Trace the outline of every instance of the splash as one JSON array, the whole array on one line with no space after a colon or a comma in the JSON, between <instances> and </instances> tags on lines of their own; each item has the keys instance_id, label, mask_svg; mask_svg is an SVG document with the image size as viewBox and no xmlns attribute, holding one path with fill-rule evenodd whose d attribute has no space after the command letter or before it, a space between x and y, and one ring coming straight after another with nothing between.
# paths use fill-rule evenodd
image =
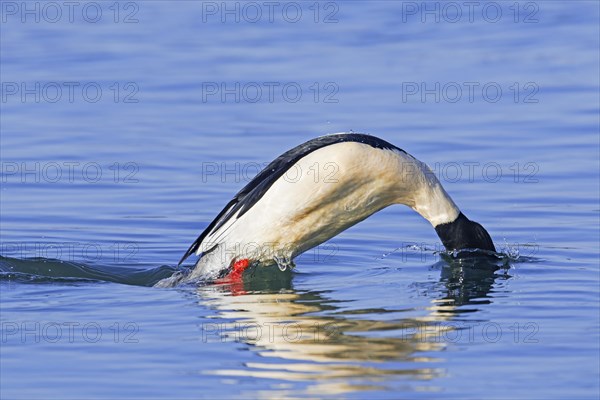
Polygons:
<instances>
[{"instance_id":1,"label":"splash","mask_svg":"<svg viewBox=\"0 0 600 400\"><path fill-rule=\"evenodd\" d=\"M295 265L292 259L288 256L274 256L274 260L280 271L284 272L289 269L294 269Z\"/></svg>"}]
</instances>

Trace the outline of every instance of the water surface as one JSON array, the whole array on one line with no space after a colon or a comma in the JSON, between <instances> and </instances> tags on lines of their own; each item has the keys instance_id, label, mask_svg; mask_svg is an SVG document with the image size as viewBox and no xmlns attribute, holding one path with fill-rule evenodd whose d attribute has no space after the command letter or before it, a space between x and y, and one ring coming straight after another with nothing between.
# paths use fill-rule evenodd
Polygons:
<instances>
[{"instance_id":1,"label":"water surface","mask_svg":"<svg viewBox=\"0 0 600 400\"><path fill-rule=\"evenodd\" d=\"M456 23L452 14L424 15L420 3L383 1L322 3L297 2L303 16L276 13L270 23L267 9L256 22L250 14L222 18L219 3L144 1L124 3L99 2L103 15L98 21L78 9L71 23L66 9L56 23L45 13L38 23L3 4L1 30L1 240L0 277L1 321L0 398L287 398L310 397L381 398L597 398L599 391L599 98L599 6L591 1L496 2L470 20L466 9ZM271 268L247 277L243 284L157 289L150 285L174 272L181 255L224 205L263 165L293 146L318 135L349 130L374 134L399 146L430 165L465 214L486 226L500 251L512 255L508 262L470 265L439 257L440 242L427 222L406 207L390 207L299 258L293 272ZM491 13L497 4L503 12L497 22Z\"/></svg>"}]
</instances>

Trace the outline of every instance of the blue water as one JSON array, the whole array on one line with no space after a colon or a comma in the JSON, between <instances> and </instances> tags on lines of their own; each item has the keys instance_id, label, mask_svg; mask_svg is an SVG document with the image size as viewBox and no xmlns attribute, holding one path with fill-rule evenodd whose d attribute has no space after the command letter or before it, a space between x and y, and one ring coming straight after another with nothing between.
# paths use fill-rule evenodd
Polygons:
<instances>
[{"instance_id":1,"label":"blue water","mask_svg":"<svg viewBox=\"0 0 600 400\"><path fill-rule=\"evenodd\" d=\"M472 12L462 3L381 2L278 2L272 12L262 3L163 1L79 3L72 15L64 3L1 2L1 109L0 398L122 398L597 398L600 390L599 231L599 3L592 1L480 2ZM261 270L246 278L243 284L159 289L150 286L175 271L178 259L224 205L266 163L293 146L318 135L349 130L374 134L399 146L430 165L465 215L483 224L507 259L492 263L464 263L439 256L440 242L429 224L405 206L390 207L298 258L294 271Z\"/></svg>"}]
</instances>

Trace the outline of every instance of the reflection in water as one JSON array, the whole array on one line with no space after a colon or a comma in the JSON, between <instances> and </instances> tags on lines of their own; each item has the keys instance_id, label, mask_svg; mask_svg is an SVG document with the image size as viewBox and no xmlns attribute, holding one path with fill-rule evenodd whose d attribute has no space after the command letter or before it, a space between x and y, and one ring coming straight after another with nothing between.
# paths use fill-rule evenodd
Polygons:
<instances>
[{"instance_id":1,"label":"reflection in water","mask_svg":"<svg viewBox=\"0 0 600 400\"><path fill-rule=\"evenodd\" d=\"M461 314L477 311L491 301L489 294L507 274L498 274L498 270L507 271L501 260L472 258L459 260L443 259L429 268L440 271L440 281L413 284L418 289L424 288L431 298L428 306L411 309L349 309L345 303L328 298L327 292L301 291L293 289L291 271L281 273L277 267L252 269L238 284L201 286L196 289L203 307L208 305L216 310L214 323L203 324L202 341L234 340L248 345L262 357L260 362L248 363L238 369L224 369L204 372L226 376L251 376L289 382L304 382L308 394L336 394L368 390L386 386L386 377L404 375L412 381L426 382L445 373L438 363L441 353L464 326L458 318ZM148 286L173 273L177 269L166 266L150 269L138 269L119 267L101 267L48 259L17 259L0 256L0 280L27 282L48 282L107 281ZM266 392L264 396L286 397L290 392Z\"/></svg>"},{"instance_id":2,"label":"reflection in water","mask_svg":"<svg viewBox=\"0 0 600 400\"><path fill-rule=\"evenodd\" d=\"M228 376L244 376L308 382L307 394L336 394L371 389L375 386L385 385L385 377L391 375L406 375L412 378L426 381L443 374L443 369L430 366L435 360L430 354L444 349L447 345L442 338L450 331L461 328L451 322L459 313L478 310L461 307L467 305L482 305L490 302L488 295L498 276L495 272L503 267L492 261L478 260L477 265L467 265L454 259L435 263L432 268L441 270L439 296L433 299L425 315L394 320L389 314L385 321L376 317L386 313L398 313L398 310L374 309L343 311L323 292L297 291L292 288L292 274L261 268L254 271L254 276L244 280L243 287L219 286L204 286L197 289L201 302L217 309L217 320L208 326L203 326L203 339L210 341L234 340L247 343L264 358L264 362L248 363L244 368L204 372ZM381 367L384 360L386 367L393 365L395 369Z\"/></svg>"}]
</instances>

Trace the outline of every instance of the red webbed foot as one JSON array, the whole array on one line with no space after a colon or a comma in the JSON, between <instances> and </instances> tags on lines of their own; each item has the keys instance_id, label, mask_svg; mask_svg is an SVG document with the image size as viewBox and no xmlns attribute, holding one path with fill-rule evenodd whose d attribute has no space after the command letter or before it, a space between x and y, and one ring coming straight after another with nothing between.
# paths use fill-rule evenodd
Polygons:
<instances>
[{"instance_id":1,"label":"red webbed foot","mask_svg":"<svg viewBox=\"0 0 600 400\"><path fill-rule=\"evenodd\" d=\"M215 281L217 283L241 283L242 281L243 272L250 266L250 261L247 259L242 259L234 262L231 270L226 276Z\"/></svg>"}]
</instances>

